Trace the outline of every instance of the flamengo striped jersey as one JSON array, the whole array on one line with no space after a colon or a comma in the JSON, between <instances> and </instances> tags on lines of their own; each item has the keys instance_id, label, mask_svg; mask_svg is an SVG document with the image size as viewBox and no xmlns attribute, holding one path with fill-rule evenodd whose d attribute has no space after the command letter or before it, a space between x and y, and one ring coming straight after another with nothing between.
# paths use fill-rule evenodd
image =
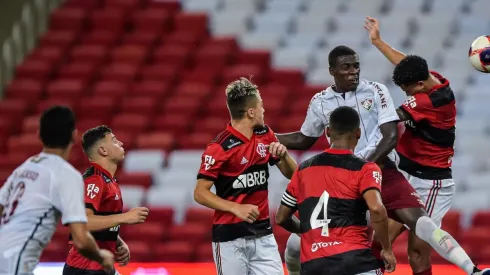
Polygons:
<instances>
[{"instance_id":1,"label":"flamengo striped jersey","mask_svg":"<svg viewBox=\"0 0 490 275\"><path fill-rule=\"evenodd\" d=\"M382 124L399 120L392 98L386 86L380 83L364 80L360 80L357 90L352 92L347 92L344 94L335 92L331 86L321 92L316 94L312 99L308 108L307 115L300 131L305 135L311 137L320 137L329 123L329 118L332 111L341 106L348 106L353 108L358 112L361 122L361 137L355 149L355 154L365 159L374 150L381 139L382 135L379 128ZM393 150L389 155L390 159L395 160L395 153Z\"/></svg>"},{"instance_id":2,"label":"flamengo striped jersey","mask_svg":"<svg viewBox=\"0 0 490 275\"><path fill-rule=\"evenodd\" d=\"M61 220L64 225L79 222L87 223L87 219L84 204L84 185L82 175L70 164L58 155L41 153L28 159L14 171L0 191L0 204L4 206L4 213L1 219L0 232L0 274L17 274L32 273L37 264L43 248L47 245L56 229L61 215Z\"/></svg>"}]
</instances>

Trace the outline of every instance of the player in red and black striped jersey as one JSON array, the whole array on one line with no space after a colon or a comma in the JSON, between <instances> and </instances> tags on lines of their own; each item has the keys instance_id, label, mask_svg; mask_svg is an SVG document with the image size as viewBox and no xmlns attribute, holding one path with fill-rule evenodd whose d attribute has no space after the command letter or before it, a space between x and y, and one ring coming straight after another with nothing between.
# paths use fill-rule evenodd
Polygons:
<instances>
[{"instance_id":1,"label":"player in red and black striped jersey","mask_svg":"<svg viewBox=\"0 0 490 275\"><path fill-rule=\"evenodd\" d=\"M356 274L373 275L379 274L379 264L371 251L366 216L366 210L370 211L371 223L378 234L384 246L383 255L386 260L386 266L389 271L395 270L396 261L392 252L388 234L388 219L386 210L382 202L380 193L382 176L380 168L374 163L366 161L354 155L353 151L360 136L360 120L356 111L350 107L345 106L336 108L331 114L327 134L330 138L331 148L301 163L295 172L283 196L281 205L276 215L277 223L293 233L301 233L301 275L322 275L339 274L352 275ZM295 210L299 211L300 223L295 223L292 219Z\"/></svg>"},{"instance_id":2,"label":"player in red and black striped jersey","mask_svg":"<svg viewBox=\"0 0 490 275\"><path fill-rule=\"evenodd\" d=\"M404 104L397 109L400 120L405 122L405 129L396 148L400 160L397 166L408 174L407 179L417 192L425 204L425 209L431 220L424 219L428 228L411 230L409 241L409 259L414 274L425 275L431 275L430 254L430 245L442 256L464 270L468 274L490 274L490 270L480 270L476 268L470 259L453 238L446 232L437 228L441 226L441 220L450 208L455 189L454 183L451 172L451 165L454 152L456 110L454 94L449 85L449 81L437 73L429 70L426 60L419 56L403 54L390 46L380 38L378 22L375 18L367 17L365 27L368 31L373 44L396 66L393 73L393 81L406 93L408 97ZM390 228L392 240L404 229L402 225L393 223L394 227ZM426 235L432 237L424 239L427 243L416 237L415 233L434 232ZM424 234L417 234L421 239ZM447 243L443 247L440 243ZM417 221L417 227L421 227Z\"/></svg>"},{"instance_id":3,"label":"player in red and black striped jersey","mask_svg":"<svg viewBox=\"0 0 490 275\"><path fill-rule=\"evenodd\" d=\"M197 183L194 193L194 197L197 202L215 210L212 233L214 256L218 275L231 275L246 274L283 275L283 268L277 245L272 232L269 215L268 192L269 165L276 165L285 177L290 178L296 167L296 163L289 155L285 147L278 143L274 133L264 122L264 107L257 87L244 77L231 83L226 90L227 104L231 117L231 123L207 147L202 157L202 163L197 178ZM216 191L215 195L210 190L214 184Z\"/></svg>"},{"instance_id":4,"label":"player in red and black striped jersey","mask_svg":"<svg viewBox=\"0 0 490 275\"><path fill-rule=\"evenodd\" d=\"M85 204L88 221L87 225L99 246L110 251L115 254L116 262L123 266L128 264L130 256L128 247L119 235L120 224L135 224L144 222L148 214L148 209L143 207L135 208L126 213L122 213L123 209L123 201L117 181L114 177L118 164L123 161L125 153L121 143L107 126L98 126L87 131L82 138L82 146L92 165L84 172L85 194ZM73 245L70 238L70 249L62 275L108 275L98 263L82 257ZM113 274L118 274L114 268Z\"/></svg>"}]
</instances>

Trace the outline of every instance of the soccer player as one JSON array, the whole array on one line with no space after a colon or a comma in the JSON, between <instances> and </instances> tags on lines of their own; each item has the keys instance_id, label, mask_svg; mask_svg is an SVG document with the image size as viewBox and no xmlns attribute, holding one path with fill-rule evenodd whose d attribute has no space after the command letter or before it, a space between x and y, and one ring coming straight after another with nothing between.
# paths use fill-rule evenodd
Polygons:
<instances>
[{"instance_id":1,"label":"soccer player","mask_svg":"<svg viewBox=\"0 0 490 275\"><path fill-rule=\"evenodd\" d=\"M202 163L197 178L197 182L194 194L195 201L205 206L215 210L212 232L212 245L214 252L214 258L218 275L245 275L249 274L264 275L283 275L283 268L276 241L273 235L269 217L268 192L269 165L276 165L285 177L290 178L296 168L296 162L292 159L284 146L278 143L274 133L264 122L264 106L257 87L244 77L229 84L226 89L226 101L231 117L231 123L207 147L202 156ZM216 188L216 194L209 191L214 184Z\"/></svg>"},{"instance_id":2,"label":"soccer player","mask_svg":"<svg viewBox=\"0 0 490 275\"><path fill-rule=\"evenodd\" d=\"M330 137L331 148L301 163L295 172L283 196L280 207L276 215L276 222L292 233L301 233L301 275L320 275L337 274L352 275L356 274L373 275L379 274L379 263L371 252L367 226L366 211L370 211L371 223L376 231L383 246L382 255L386 262L386 269L390 272L394 271L396 264L388 234L388 219L386 209L382 203L380 193L382 176L380 168L374 163L366 161L354 155L353 151L361 135L360 120L357 112L350 107L342 106L334 110L329 117L329 124L326 135ZM293 213L299 211L300 222L293 220Z\"/></svg>"},{"instance_id":3,"label":"soccer player","mask_svg":"<svg viewBox=\"0 0 490 275\"><path fill-rule=\"evenodd\" d=\"M119 141L107 126L103 125L87 130L82 137L82 147L91 164L84 174L85 190L85 205L88 221L88 228L92 233L99 246L111 251L116 255L116 261L122 266L128 265L130 257L129 248L119 235L120 224L138 224L144 222L149 212L146 207L137 207L123 214L123 201L120 189L114 175L119 164L124 160L125 152L123 148L123 143ZM82 257L77 249L72 246L70 241L70 249L63 272L64 275L107 275L98 263ZM113 274L118 274L114 269Z\"/></svg>"},{"instance_id":4,"label":"soccer player","mask_svg":"<svg viewBox=\"0 0 490 275\"><path fill-rule=\"evenodd\" d=\"M355 149L355 154L369 161L375 162L382 166L383 182L381 196L390 217L408 226L414 234L432 246L442 257L458 266L469 274L478 271L468 256L455 240L446 232L440 229L430 218L424 208L424 204L414 189L397 168L394 162L397 157L394 148L397 142L397 125L399 118L390 95L386 87L379 83L363 80L359 81L360 68L357 54L351 48L340 46L333 49L329 55L330 72L334 79L335 84L314 96L308 109L307 116L300 132L277 135L280 142L290 149L308 149L323 132L328 125L328 118L333 110L339 106L351 106L359 113L361 124L361 137ZM292 234L288 243L285 259L291 274L298 270L298 262L297 258L299 243L299 238Z\"/></svg>"},{"instance_id":5,"label":"soccer player","mask_svg":"<svg viewBox=\"0 0 490 275\"><path fill-rule=\"evenodd\" d=\"M408 174L408 180L418 193L423 201L426 211L439 228L443 218L450 208L455 190L454 181L452 177L451 164L454 152L456 109L455 102L455 97L449 85L449 81L437 73L429 70L426 60L421 57L413 55L406 55L394 49L380 38L378 19L367 16L365 26L369 33L372 44L378 48L388 60L396 66L393 73L393 82L407 94L408 98L397 110L400 120L405 122L406 130L402 135L396 148L399 158L398 167ZM430 246L410 232L408 253L411 266L414 274L425 275L432 275L430 260ZM404 226L398 224L391 229L394 234L403 232ZM470 273L473 269L469 261L465 272Z\"/></svg>"},{"instance_id":6,"label":"soccer player","mask_svg":"<svg viewBox=\"0 0 490 275\"><path fill-rule=\"evenodd\" d=\"M0 275L32 274L38 262L44 247L48 244L60 219L63 224L69 226L73 237L73 244L83 256L95 261L108 270L112 269L114 262L114 256L107 250L99 249L87 227L87 219L83 202L83 182L82 175L71 165L66 161L69 157L73 142L77 134L74 114L69 108L55 105L41 114L39 135L43 145L42 152L28 159L13 172L0 190Z\"/></svg>"}]
</instances>

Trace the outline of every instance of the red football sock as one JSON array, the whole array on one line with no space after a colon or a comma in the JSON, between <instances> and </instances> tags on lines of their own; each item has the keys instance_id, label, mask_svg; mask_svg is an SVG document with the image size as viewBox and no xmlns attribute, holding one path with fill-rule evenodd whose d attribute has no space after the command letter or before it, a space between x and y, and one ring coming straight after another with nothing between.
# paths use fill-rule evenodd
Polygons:
<instances>
[{"instance_id":1,"label":"red football sock","mask_svg":"<svg viewBox=\"0 0 490 275\"><path fill-rule=\"evenodd\" d=\"M421 272L417 273L413 272L413 275L432 275L432 270L430 267L428 270Z\"/></svg>"},{"instance_id":2,"label":"red football sock","mask_svg":"<svg viewBox=\"0 0 490 275\"><path fill-rule=\"evenodd\" d=\"M382 247L380 243L378 242L373 240L371 244L372 253L375 258L379 261L380 261L381 265L380 270L384 273L385 270L383 261L381 257L381 253Z\"/></svg>"}]
</instances>

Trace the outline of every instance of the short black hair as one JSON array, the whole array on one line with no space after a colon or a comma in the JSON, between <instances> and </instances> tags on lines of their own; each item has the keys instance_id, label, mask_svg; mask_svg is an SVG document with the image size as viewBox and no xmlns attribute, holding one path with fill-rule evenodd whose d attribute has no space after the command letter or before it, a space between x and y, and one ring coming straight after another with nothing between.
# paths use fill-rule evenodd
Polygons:
<instances>
[{"instance_id":1,"label":"short black hair","mask_svg":"<svg viewBox=\"0 0 490 275\"><path fill-rule=\"evenodd\" d=\"M330 114L329 123L329 127L334 134L342 135L346 134L351 133L358 129L360 125L360 119L358 114L356 110L350 107L346 106L342 106L337 108Z\"/></svg>"},{"instance_id":2,"label":"short black hair","mask_svg":"<svg viewBox=\"0 0 490 275\"><path fill-rule=\"evenodd\" d=\"M393 72L392 78L394 82L397 86L414 84L420 81L424 81L428 79L430 75L426 59L416 55L408 55L401 60L399 64L397 64Z\"/></svg>"},{"instance_id":3,"label":"short black hair","mask_svg":"<svg viewBox=\"0 0 490 275\"><path fill-rule=\"evenodd\" d=\"M40 118L40 122L39 123L40 127L39 134L44 147L51 148L56 148L63 149L67 147L73 140L73 132L75 129L76 120L73 111L69 108L65 106L60 106L56 105L51 107L43 112Z\"/></svg>"},{"instance_id":4,"label":"short black hair","mask_svg":"<svg viewBox=\"0 0 490 275\"><path fill-rule=\"evenodd\" d=\"M338 57L343 56L355 55L357 54L354 50L349 47L342 45L340 45L331 50L328 56L328 60L330 68L331 67L335 67Z\"/></svg>"},{"instance_id":5,"label":"short black hair","mask_svg":"<svg viewBox=\"0 0 490 275\"><path fill-rule=\"evenodd\" d=\"M82 147L84 152L88 155L88 153L93 146L99 141L103 139L107 134L112 133L112 131L108 126L104 125L100 125L100 126L95 127L88 130L82 135Z\"/></svg>"}]
</instances>

